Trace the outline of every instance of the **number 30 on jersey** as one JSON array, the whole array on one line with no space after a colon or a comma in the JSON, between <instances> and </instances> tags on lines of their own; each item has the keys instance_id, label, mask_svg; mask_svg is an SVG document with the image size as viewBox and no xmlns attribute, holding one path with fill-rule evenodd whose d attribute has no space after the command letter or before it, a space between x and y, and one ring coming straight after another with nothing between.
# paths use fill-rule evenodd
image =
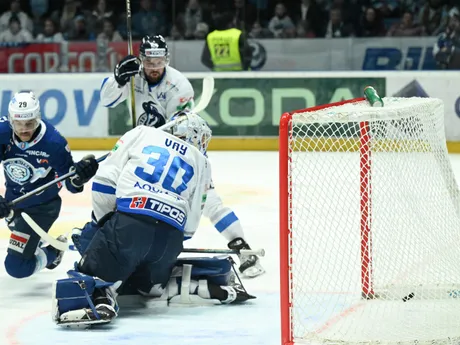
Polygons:
<instances>
[{"instance_id":1,"label":"number 30 on jersey","mask_svg":"<svg viewBox=\"0 0 460 345\"><path fill-rule=\"evenodd\" d=\"M177 156L173 158L169 168L165 173L165 169L170 159L170 153L167 149L157 146L146 146L141 152L150 156L147 163L155 169L152 173L146 173L143 167L137 167L135 170L135 175L143 180L152 184L161 183L163 188L179 195L187 189L187 184L194 175L194 168L186 162L181 157ZM173 186L179 171L183 171L181 183L175 188ZM152 157L153 154L158 154L157 158Z\"/></svg>"}]
</instances>

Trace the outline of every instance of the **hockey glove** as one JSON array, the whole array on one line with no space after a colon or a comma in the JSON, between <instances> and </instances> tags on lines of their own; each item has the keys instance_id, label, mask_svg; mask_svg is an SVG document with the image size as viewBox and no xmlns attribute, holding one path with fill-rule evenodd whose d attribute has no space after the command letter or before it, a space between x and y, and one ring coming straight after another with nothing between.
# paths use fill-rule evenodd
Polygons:
<instances>
[{"instance_id":1,"label":"hockey glove","mask_svg":"<svg viewBox=\"0 0 460 345\"><path fill-rule=\"evenodd\" d=\"M0 219L8 217L12 209L11 208L8 204L8 202L4 197L0 196Z\"/></svg>"},{"instance_id":2,"label":"hockey glove","mask_svg":"<svg viewBox=\"0 0 460 345\"><path fill-rule=\"evenodd\" d=\"M234 239L228 243L228 248L234 250L238 252L238 257L240 261L240 265L239 270L244 276L252 278L262 274L266 271L263 268L260 264L259 259L256 255L248 255L240 254L239 251L243 249L247 250L251 249L245 240L239 237Z\"/></svg>"},{"instance_id":3,"label":"hockey glove","mask_svg":"<svg viewBox=\"0 0 460 345\"><path fill-rule=\"evenodd\" d=\"M114 75L115 79L120 86L124 86L130 79L132 77L139 73L140 65L139 59L135 56L131 55L128 55L121 60L116 66L114 71Z\"/></svg>"},{"instance_id":4,"label":"hockey glove","mask_svg":"<svg viewBox=\"0 0 460 345\"><path fill-rule=\"evenodd\" d=\"M78 188L82 186L87 182L96 174L99 164L96 159L94 155L86 155L82 160L74 164L76 174L72 179L71 177L71 182L74 187Z\"/></svg>"}]
</instances>

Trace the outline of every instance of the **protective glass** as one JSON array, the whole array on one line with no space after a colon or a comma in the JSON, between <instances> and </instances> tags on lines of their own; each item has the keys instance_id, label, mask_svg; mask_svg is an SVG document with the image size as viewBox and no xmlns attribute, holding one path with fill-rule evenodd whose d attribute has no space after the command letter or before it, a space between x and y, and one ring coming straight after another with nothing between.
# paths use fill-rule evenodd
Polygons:
<instances>
[{"instance_id":1,"label":"protective glass","mask_svg":"<svg viewBox=\"0 0 460 345\"><path fill-rule=\"evenodd\" d=\"M11 121L11 123L13 130L17 133L18 133L35 130L39 125L39 121L37 119L33 119L33 120L22 121L16 120Z\"/></svg>"}]
</instances>

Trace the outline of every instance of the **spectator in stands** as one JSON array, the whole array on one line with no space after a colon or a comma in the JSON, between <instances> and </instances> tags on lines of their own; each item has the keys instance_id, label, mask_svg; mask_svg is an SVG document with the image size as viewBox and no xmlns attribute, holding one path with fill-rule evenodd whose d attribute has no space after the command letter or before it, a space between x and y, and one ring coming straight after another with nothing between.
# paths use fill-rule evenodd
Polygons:
<instances>
[{"instance_id":1,"label":"spectator in stands","mask_svg":"<svg viewBox=\"0 0 460 345\"><path fill-rule=\"evenodd\" d=\"M325 13L322 9L318 4L317 0L301 0L299 6L295 10L298 15L297 26L297 37L322 37L324 28L326 22Z\"/></svg>"},{"instance_id":2,"label":"spectator in stands","mask_svg":"<svg viewBox=\"0 0 460 345\"><path fill-rule=\"evenodd\" d=\"M439 35L438 39L433 48L433 54L439 69L460 69L460 11L455 7L450 10L448 24L445 31Z\"/></svg>"},{"instance_id":3,"label":"spectator in stands","mask_svg":"<svg viewBox=\"0 0 460 345\"><path fill-rule=\"evenodd\" d=\"M428 0L425 4L421 9L418 15L418 22L423 25L428 35L438 35L445 30L448 20L448 8L445 0Z\"/></svg>"},{"instance_id":4,"label":"spectator in stands","mask_svg":"<svg viewBox=\"0 0 460 345\"><path fill-rule=\"evenodd\" d=\"M211 31L212 31L221 25L219 23L218 21L221 20L222 14L222 12L220 12L216 3L211 3L209 6L209 17L208 24L210 25Z\"/></svg>"},{"instance_id":5,"label":"spectator in stands","mask_svg":"<svg viewBox=\"0 0 460 345\"><path fill-rule=\"evenodd\" d=\"M49 5L49 1L47 0L30 0L30 5L32 17L33 25L33 34L36 35L43 31L45 18L46 13L48 13Z\"/></svg>"},{"instance_id":6,"label":"spectator in stands","mask_svg":"<svg viewBox=\"0 0 460 345\"><path fill-rule=\"evenodd\" d=\"M257 20L253 25L251 31L250 31L248 36L252 38L259 39L269 38L273 38L274 37L272 32L268 29L263 27L262 26Z\"/></svg>"},{"instance_id":7,"label":"spectator in stands","mask_svg":"<svg viewBox=\"0 0 460 345\"><path fill-rule=\"evenodd\" d=\"M371 0L370 3L370 7L372 7L376 10L380 12L383 18L399 18L400 2L399 0Z\"/></svg>"},{"instance_id":8,"label":"spectator in stands","mask_svg":"<svg viewBox=\"0 0 460 345\"><path fill-rule=\"evenodd\" d=\"M8 24L8 29L0 33L0 42L14 43L33 42L33 37L30 31L21 28L21 24L20 19L14 15L10 17Z\"/></svg>"},{"instance_id":9,"label":"spectator in stands","mask_svg":"<svg viewBox=\"0 0 460 345\"><path fill-rule=\"evenodd\" d=\"M426 36L425 30L423 26L416 23L414 23L413 13L409 11L404 12L400 21L392 25L392 26L388 31L387 36L402 37L407 36L405 37L418 36Z\"/></svg>"},{"instance_id":10,"label":"spectator in stands","mask_svg":"<svg viewBox=\"0 0 460 345\"><path fill-rule=\"evenodd\" d=\"M206 23L202 22L201 22L197 24L194 34L194 39L201 40L205 39L207 35L209 32L209 27Z\"/></svg>"},{"instance_id":11,"label":"spectator in stands","mask_svg":"<svg viewBox=\"0 0 460 345\"><path fill-rule=\"evenodd\" d=\"M114 24L113 23L111 19L107 18L106 18L104 19L103 20L103 29L101 33L97 36L97 40L105 40L109 42L121 42L124 40L123 39L119 32L115 30Z\"/></svg>"},{"instance_id":12,"label":"spectator in stands","mask_svg":"<svg viewBox=\"0 0 460 345\"><path fill-rule=\"evenodd\" d=\"M247 31L249 23L253 23L257 18L257 7L250 3L243 0L233 0L233 6L232 10L233 14L233 23L234 27L244 31Z\"/></svg>"},{"instance_id":13,"label":"spectator in stands","mask_svg":"<svg viewBox=\"0 0 460 345\"><path fill-rule=\"evenodd\" d=\"M140 10L133 15L133 29L139 37L140 36L158 34L165 35L166 28L166 24L163 13L159 12L151 0L140 0Z\"/></svg>"},{"instance_id":14,"label":"spectator in stands","mask_svg":"<svg viewBox=\"0 0 460 345\"><path fill-rule=\"evenodd\" d=\"M171 40L184 40L185 38L183 34L181 33L183 32L180 28L178 24L174 24L171 29L170 31L170 35L168 36L166 40L168 41Z\"/></svg>"},{"instance_id":15,"label":"spectator in stands","mask_svg":"<svg viewBox=\"0 0 460 345\"><path fill-rule=\"evenodd\" d=\"M113 19L114 14L112 10L107 9L106 0L98 0L93 10L87 17L88 30L92 32L101 32L106 22L104 21L107 19Z\"/></svg>"},{"instance_id":16,"label":"spectator in stands","mask_svg":"<svg viewBox=\"0 0 460 345\"><path fill-rule=\"evenodd\" d=\"M351 25L343 20L342 13L341 9L337 7L332 7L329 12L329 20L326 27L325 38L338 38L349 37L353 35L353 30Z\"/></svg>"},{"instance_id":17,"label":"spectator in stands","mask_svg":"<svg viewBox=\"0 0 460 345\"><path fill-rule=\"evenodd\" d=\"M56 29L56 25L52 19L51 18L47 18L44 22L44 26L43 33L39 33L36 38L36 42L45 43L53 43L63 42L64 38L61 32L60 32Z\"/></svg>"},{"instance_id":18,"label":"spectator in stands","mask_svg":"<svg viewBox=\"0 0 460 345\"><path fill-rule=\"evenodd\" d=\"M86 41L93 40L95 37L94 33L90 32L87 28L86 21L85 17L83 15L79 15L74 18L72 27L67 34L67 40L72 41Z\"/></svg>"},{"instance_id":19,"label":"spectator in stands","mask_svg":"<svg viewBox=\"0 0 460 345\"><path fill-rule=\"evenodd\" d=\"M33 22L25 12L21 9L19 0L11 0L10 5L10 10L4 13L0 17L0 32L7 30L10 26L10 18L15 17L20 21L21 28L29 32L33 32Z\"/></svg>"},{"instance_id":20,"label":"spectator in stands","mask_svg":"<svg viewBox=\"0 0 460 345\"><path fill-rule=\"evenodd\" d=\"M425 3L427 1L423 0L400 0L400 4L399 5L401 14L404 14L405 12L409 12L413 14L418 13Z\"/></svg>"},{"instance_id":21,"label":"spectator in stands","mask_svg":"<svg viewBox=\"0 0 460 345\"><path fill-rule=\"evenodd\" d=\"M384 24L383 19L380 14L375 8L370 7L367 8L362 16L360 23L356 29L356 35L359 37L378 37L385 36L386 32Z\"/></svg>"},{"instance_id":22,"label":"spectator in stands","mask_svg":"<svg viewBox=\"0 0 460 345\"><path fill-rule=\"evenodd\" d=\"M291 38L295 36L295 26L292 20L288 15L284 3L278 3L275 8L275 16L269 21L268 28L272 33L275 38Z\"/></svg>"},{"instance_id":23,"label":"spectator in stands","mask_svg":"<svg viewBox=\"0 0 460 345\"><path fill-rule=\"evenodd\" d=\"M194 39L194 34L197 28L198 23L203 22L204 16L203 9L198 0L189 0L187 6L185 10L184 18L185 30L185 39Z\"/></svg>"},{"instance_id":24,"label":"spectator in stands","mask_svg":"<svg viewBox=\"0 0 460 345\"><path fill-rule=\"evenodd\" d=\"M58 10L54 11L51 17L55 22L60 24L61 31L64 33L64 36L68 36L74 28L74 18L78 16L83 16L84 14L81 5L80 1L72 0L65 0L64 6L63 6L62 10Z\"/></svg>"}]
</instances>

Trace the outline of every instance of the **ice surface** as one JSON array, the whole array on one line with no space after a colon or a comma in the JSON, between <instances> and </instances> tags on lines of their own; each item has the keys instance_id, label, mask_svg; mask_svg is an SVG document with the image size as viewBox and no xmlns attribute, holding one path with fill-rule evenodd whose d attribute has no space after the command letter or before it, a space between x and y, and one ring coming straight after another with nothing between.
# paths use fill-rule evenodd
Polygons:
<instances>
[{"instance_id":1,"label":"ice surface","mask_svg":"<svg viewBox=\"0 0 460 345\"><path fill-rule=\"evenodd\" d=\"M62 264L53 271L45 270L29 278L20 280L9 277L2 266L0 270L0 316L3 320L0 324L0 344L12 345L71 344L146 344L164 345L195 344L199 345L218 344L256 344L273 345L280 344L278 254L278 157L276 152L210 152L210 156L216 188L226 204L232 207L242 222L248 242L255 248L264 248L267 254L262 263L268 272L263 276L243 281L249 292L259 297L247 305L184 308L122 309L119 318L108 328L102 330L80 331L63 330L51 321L51 285L54 280L65 277L65 273L79 257L75 252L67 252ZM90 218L91 210L90 187L82 194L74 195L62 190L63 204L61 216L50 232L54 236L70 231L72 227L83 225ZM212 226L207 219L203 219L201 228L193 239L187 242L187 247L212 248L226 248L226 241ZM6 253L9 231L2 221L0 229L0 254L2 261ZM89 152L73 152L76 161ZM106 152L93 152L98 157Z\"/></svg>"},{"instance_id":2,"label":"ice surface","mask_svg":"<svg viewBox=\"0 0 460 345\"><path fill-rule=\"evenodd\" d=\"M0 316L3 320L0 324L0 344L11 345L109 344L170 345L188 344L197 345L257 345L280 345L280 341L278 219L278 156L276 152L210 152L210 158L213 168L215 186L227 205L231 206L242 221L248 241L254 247L266 249L266 257L261 261L268 273L255 279L244 280L247 290L259 297L250 303L240 306L195 307L191 308L122 309L120 316L111 326L102 330L80 331L62 330L51 321L51 282L62 277L78 258L75 252L67 253L62 264L54 271L45 270L34 276L23 280L12 279L0 268ZM89 187L82 195L72 195L64 190L61 194L64 200L61 216L51 231L54 236L70 231L72 227L84 224L90 218L91 206ZM191 247L210 248L226 248L226 241L211 225L207 220L203 220L199 232L187 245ZM5 256L9 232L3 222L0 231L0 256ZM460 155L450 155L458 181L460 173ZM74 152L76 160L89 152ZM105 152L93 152L98 156Z\"/></svg>"}]
</instances>

